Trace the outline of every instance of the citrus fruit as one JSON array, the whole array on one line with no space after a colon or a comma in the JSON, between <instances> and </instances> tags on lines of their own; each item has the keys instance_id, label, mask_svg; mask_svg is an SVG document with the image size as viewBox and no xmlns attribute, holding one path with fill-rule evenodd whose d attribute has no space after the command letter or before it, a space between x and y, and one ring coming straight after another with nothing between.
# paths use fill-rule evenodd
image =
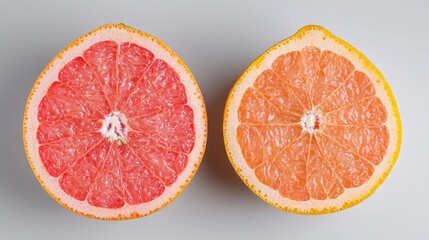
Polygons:
<instances>
[{"instance_id":1,"label":"citrus fruit","mask_svg":"<svg viewBox=\"0 0 429 240\"><path fill-rule=\"evenodd\" d=\"M317 214L334 212L353 206L371 195L385 179L393 166L398 156L401 142L401 126L399 112L393 95L381 72L360 52L322 27L318 26L306 26L291 37L278 43L264 53L249 66L234 85L227 99L224 116L224 139L228 156L235 170L249 188L261 198L273 206L291 212L305 214Z\"/></svg>"},{"instance_id":2,"label":"citrus fruit","mask_svg":"<svg viewBox=\"0 0 429 240\"><path fill-rule=\"evenodd\" d=\"M197 170L205 149L207 133L207 120L204 102L196 81L184 62L163 42L148 34L121 24L108 24L89 32L73 42L58 54L47 66L36 81L29 95L24 114L23 133L25 150L33 172L45 190L59 203L72 211L89 217L112 220L134 218L150 214L169 204L182 192Z\"/></svg>"}]
</instances>

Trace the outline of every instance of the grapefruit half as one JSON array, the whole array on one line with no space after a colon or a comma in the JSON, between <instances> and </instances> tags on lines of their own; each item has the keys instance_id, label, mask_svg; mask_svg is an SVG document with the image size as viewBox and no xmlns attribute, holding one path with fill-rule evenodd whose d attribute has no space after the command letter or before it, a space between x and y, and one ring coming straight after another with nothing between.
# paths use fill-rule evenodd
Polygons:
<instances>
[{"instance_id":1,"label":"grapefruit half","mask_svg":"<svg viewBox=\"0 0 429 240\"><path fill-rule=\"evenodd\" d=\"M207 134L207 118L204 102L196 81L185 63L165 44L153 36L122 24L109 24L100 27L80 37L55 56L38 77L29 95L24 114L23 133L24 146L31 167L37 179L50 196L62 205L72 211L88 217L111 220L135 218L153 213L173 201L184 189L197 171L205 149Z\"/></svg>"},{"instance_id":2,"label":"grapefruit half","mask_svg":"<svg viewBox=\"0 0 429 240\"><path fill-rule=\"evenodd\" d=\"M235 170L249 188L261 198L273 206L291 212L305 214L317 214L334 212L353 206L371 195L386 178L393 166L398 156L401 143L401 125L399 113L392 91L380 71L360 52L322 27L318 26L306 26L291 37L280 42L269 49L253 62L240 77L231 90L226 103L224 115L224 137L227 154Z\"/></svg>"}]
</instances>

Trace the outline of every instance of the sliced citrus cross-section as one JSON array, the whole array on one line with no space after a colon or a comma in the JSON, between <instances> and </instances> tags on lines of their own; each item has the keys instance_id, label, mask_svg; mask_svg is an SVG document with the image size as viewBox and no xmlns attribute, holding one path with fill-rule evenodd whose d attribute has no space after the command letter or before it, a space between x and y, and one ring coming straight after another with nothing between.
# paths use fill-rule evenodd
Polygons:
<instances>
[{"instance_id":1,"label":"sliced citrus cross-section","mask_svg":"<svg viewBox=\"0 0 429 240\"><path fill-rule=\"evenodd\" d=\"M79 38L62 51L47 65L31 90L25 110L23 132L25 149L33 172L46 191L63 206L77 213L94 218L115 220L133 218L150 214L167 205L179 195L190 181L198 168L205 149L207 134L207 119L203 98L194 77L181 59L167 46L153 36L121 24L108 24L100 27Z\"/></svg>"},{"instance_id":2,"label":"sliced citrus cross-section","mask_svg":"<svg viewBox=\"0 0 429 240\"><path fill-rule=\"evenodd\" d=\"M379 70L362 54L347 43L320 26L306 26L291 37L273 46L250 65L234 85L227 99L224 116L224 139L228 156L234 168L249 188L265 201L278 208L295 213L314 214L334 212L357 204L373 193L388 175L398 156L401 142L401 123L396 103L390 88Z\"/></svg>"}]
</instances>

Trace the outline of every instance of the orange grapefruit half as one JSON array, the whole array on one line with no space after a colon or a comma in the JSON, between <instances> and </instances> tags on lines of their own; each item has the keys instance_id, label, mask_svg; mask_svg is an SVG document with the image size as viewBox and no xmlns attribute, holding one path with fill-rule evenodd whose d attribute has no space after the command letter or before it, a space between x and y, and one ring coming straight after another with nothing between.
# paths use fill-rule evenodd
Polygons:
<instances>
[{"instance_id":1,"label":"orange grapefruit half","mask_svg":"<svg viewBox=\"0 0 429 240\"><path fill-rule=\"evenodd\" d=\"M207 120L204 102L198 86L192 74L183 61L165 44L153 36L121 24L109 24L100 27L78 38L52 59L36 81L29 95L24 114L23 132L24 146L31 167L36 177L45 190L59 203L72 211L88 217L111 220L135 218L153 213L173 201L185 188L197 170L205 150L207 134Z\"/></svg>"},{"instance_id":2,"label":"orange grapefruit half","mask_svg":"<svg viewBox=\"0 0 429 240\"><path fill-rule=\"evenodd\" d=\"M399 112L391 90L381 73L364 55L347 43L320 26L306 26L291 37L280 42L269 49L253 62L240 77L231 90L227 100L224 115L224 137L227 154L233 166L246 185L256 194L271 205L286 211L304 214L317 214L334 212L353 206L371 195L386 178L398 157L401 141L401 126Z\"/></svg>"}]
</instances>

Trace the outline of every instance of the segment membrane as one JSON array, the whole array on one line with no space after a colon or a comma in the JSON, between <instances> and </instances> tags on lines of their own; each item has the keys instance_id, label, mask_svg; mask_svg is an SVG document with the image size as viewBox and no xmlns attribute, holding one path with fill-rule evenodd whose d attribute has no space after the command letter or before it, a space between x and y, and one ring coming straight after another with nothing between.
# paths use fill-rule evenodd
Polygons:
<instances>
[{"instance_id":1,"label":"segment membrane","mask_svg":"<svg viewBox=\"0 0 429 240\"><path fill-rule=\"evenodd\" d=\"M53 122L59 120L65 120L69 118L97 118L101 114L89 106L88 102L73 89L57 81L56 81L49 87L47 94L43 98L40 103L38 110L38 118L39 122L46 123Z\"/></svg>"},{"instance_id":2,"label":"segment membrane","mask_svg":"<svg viewBox=\"0 0 429 240\"><path fill-rule=\"evenodd\" d=\"M354 104L347 105L332 112L326 113L324 114L325 123L329 125L380 125L386 122L387 118L387 112L384 105L378 97L370 97Z\"/></svg>"},{"instance_id":3,"label":"segment membrane","mask_svg":"<svg viewBox=\"0 0 429 240\"><path fill-rule=\"evenodd\" d=\"M68 194L76 199L81 201L85 200L88 193L91 187L94 183L96 178L102 169L108 153L111 143L105 140L98 144L91 150L81 158L74 163L66 172L60 176L59 181L60 187Z\"/></svg>"},{"instance_id":4,"label":"segment membrane","mask_svg":"<svg viewBox=\"0 0 429 240\"><path fill-rule=\"evenodd\" d=\"M122 104L126 102L134 88L138 83L141 79L154 59L154 54L150 51L136 44L127 42L120 45L120 46L117 64L119 77L120 82L118 87L119 93L118 97L117 102ZM118 108L124 107L119 104Z\"/></svg>"},{"instance_id":5,"label":"segment membrane","mask_svg":"<svg viewBox=\"0 0 429 240\"><path fill-rule=\"evenodd\" d=\"M304 109L311 109L310 95L307 83L303 74L303 67L301 53L298 51L294 51L281 55L275 59L272 65L272 69L280 78L284 82L292 87L294 93L300 101Z\"/></svg>"},{"instance_id":6,"label":"segment membrane","mask_svg":"<svg viewBox=\"0 0 429 240\"><path fill-rule=\"evenodd\" d=\"M144 163L157 177L161 179L166 186L170 186L176 180L178 176L183 170L188 162L188 158L186 154L170 151L169 151L161 147L157 143L150 139L147 134L138 132L130 132L129 137L130 141L129 146L132 151L138 159Z\"/></svg>"},{"instance_id":7,"label":"segment membrane","mask_svg":"<svg viewBox=\"0 0 429 240\"><path fill-rule=\"evenodd\" d=\"M148 67L146 71L144 71L143 76L139 80L135 81L134 85L131 89L127 101L123 102L119 107L120 111L126 112L131 109L137 106L150 96L153 95L160 90L172 84L180 81L178 74L164 61L159 59L155 59Z\"/></svg>"},{"instance_id":8,"label":"segment membrane","mask_svg":"<svg viewBox=\"0 0 429 240\"><path fill-rule=\"evenodd\" d=\"M291 86L282 82L278 76L271 70L266 70L255 80L254 86L257 92L261 93L272 103L284 113L290 115L296 115L300 116L304 111L303 107L299 100L294 93Z\"/></svg>"},{"instance_id":9,"label":"segment membrane","mask_svg":"<svg viewBox=\"0 0 429 240\"><path fill-rule=\"evenodd\" d=\"M71 88L76 92L88 103L88 108L91 108L93 112L98 112L97 117L103 116L108 113L112 110L109 105L107 98L101 88L96 86L100 86L101 82L98 78L93 69L82 57L76 57L62 68L58 76L59 81L63 83Z\"/></svg>"},{"instance_id":10,"label":"segment membrane","mask_svg":"<svg viewBox=\"0 0 429 240\"><path fill-rule=\"evenodd\" d=\"M121 175L119 164L119 146L116 144L111 144L111 147L104 162L104 165L95 180L95 183L92 185L87 197L88 203L93 206L105 208L111 208L113 209L122 207L125 203L124 198Z\"/></svg>"},{"instance_id":11,"label":"segment membrane","mask_svg":"<svg viewBox=\"0 0 429 240\"><path fill-rule=\"evenodd\" d=\"M73 163L79 159L90 149L97 143L103 139L99 133L94 133L88 132L84 133L70 137L61 139L55 142L40 145L39 150L39 154L42 162L44 166L48 172L52 177L57 177L69 168Z\"/></svg>"},{"instance_id":12,"label":"segment membrane","mask_svg":"<svg viewBox=\"0 0 429 240\"><path fill-rule=\"evenodd\" d=\"M369 78L363 72L359 71L354 71L343 83L326 98L320 103L318 108L323 112L330 112L342 107L358 102L364 99L375 95L375 89Z\"/></svg>"},{"instance_id":13,"label":"segment membrane","mask_svg":"<svg viewBox=\"0 0 429 240\"><path fill-rule=\"evenodd\" d=\"M270 160L276 154L301 135L301 128L298 124L284 126L268 125L249 125L241 124L237 130L237 139L242 151L244 157L248 165L252 168L254 168L263 162Z\"/></svg>"},{"instance_id":14,"label":"segment membrane","mask_svg":"<svg viewBox=\"0 0 429 240\"><path fill-rule=\"evenodd\" d=\"M101 81L102 88L112 108L116 109L115 104L118 90L117 90L119 82L118 75L117 61L118 55L118 44L113 41L103 41L93 45L88 49L84 52L83 56L86 61L92 66L96 74Z\"/></svg>"},{"instance_id":15,"label":"segment membrane","mask_svg":"<svg viewBox=\"0 0 429 240\"><path fill-rule=\"evenodd\" d=\"M148 137L159 146L167 150L189 154L192 149L193 149L195 141L195 128L192 120L193 114L193 109L186 105L176 107L167 109L151 116L130 119L129 123L132 130L142 132L148 134Z\"/></svg>"},{"instance_id":16,"label":"segment membrane","mask_svg":"<svg viewBox=\"0 0 429 240\"><path fill-rule=\"evenodd\" d=\"M84 133L93 132L97 132L101 125L97 122L91 119L73 118L67 118L69 119L58 120L50 123L46 122L42 122L39 126L37 132L37 139L40 144L43 144L58 141L62 139L69 138Z\"/></svg>"},{"instance_id":17,"label":"segment membrane","mask_svg":"<svg viewBox=\"0 0 429 240\"><path fill-rule=\"evenodd\" d=\"M250 88L245 91L238 110L238 118L241 123L254 124L283 124L294 123L299 122L299 116L292 115L281 111L280 109L273 104L260 93L258 93L254 88Z\"/></svg>"},{"instance_id":18,"label":"segment membrane","mask_svg":"<svg viewBox=\"0 0 429 240\"><path fill-rule=\"evenodd\" d=\"M375 126L338 126L326 125L323 130L323 133L327 135L335 141L348 148L358 154L372 163L372 164L377 165L382 161L385 154L386 153L389 140L389 133L387 127L383 125Z\"/></svg>"},{"instance_id":19,"label":"segment membrane","mask_svg":"<svg viewBox=\"0 0 429 240\"><path fill-rule=\"evenodd\" d=\"M344 188L340 182L337 175L332 166L327 159L320 150L316 138L313 138L310 150L309 159L307 163L307 188L312 199L323 200L329 198L334 199L344 192Z\"/></svg>"},{"instance_id":20,"label":"segment membrane","mask_svg":"<svg viewBox=\"0 0 429 240\"><path fill-rule=\"evenodd\" d=\"M270 161L267 161L257 167L255 170L256 177L263 183L279 191L280 194L284 197L302 201L308 200L310 196L306 187L306 163L308 158L309 148L309 137L308 135L298 139L278 152Z\"/></svg>"},{"instance_id":21,"label":"segment membrane","mask_svg":"<svg viewBox=\"0 0 429 240\"><path fill-rule=\"evenodd\" d=\"M328 50L322 52L318 63L319 67L319 77L314 83L311 94L314 106L322 101L341 85L354 70L354 66L348 59L333 52Z\"/></svg>"},{"instance_id":22,"label":"segment membrane","mask_svg":"<svg viewBox=\"0 0 429 240\"><path fill-rule=\"evenodd\" d=\"M141 161L132 153L128 147L119 148L119 163L121 174L125 201L129 204L138 204L150 201L160 196L164 192L165 188L161 180Z\"/></svg>"},{"instance_id":23,"label":"segment membrane","mask_svg":"<svg viewBox=\"0 0 429 240\"><path fill-rule=\"evenodd\" d=\"M337 175L342 185L346 188L352 188L360 186L368 180L374 171L374 167L370 163L363 159L352 151L340 145L329 138L322 134L316 137L322 152Z\"/></svg>"}]
</instances>

